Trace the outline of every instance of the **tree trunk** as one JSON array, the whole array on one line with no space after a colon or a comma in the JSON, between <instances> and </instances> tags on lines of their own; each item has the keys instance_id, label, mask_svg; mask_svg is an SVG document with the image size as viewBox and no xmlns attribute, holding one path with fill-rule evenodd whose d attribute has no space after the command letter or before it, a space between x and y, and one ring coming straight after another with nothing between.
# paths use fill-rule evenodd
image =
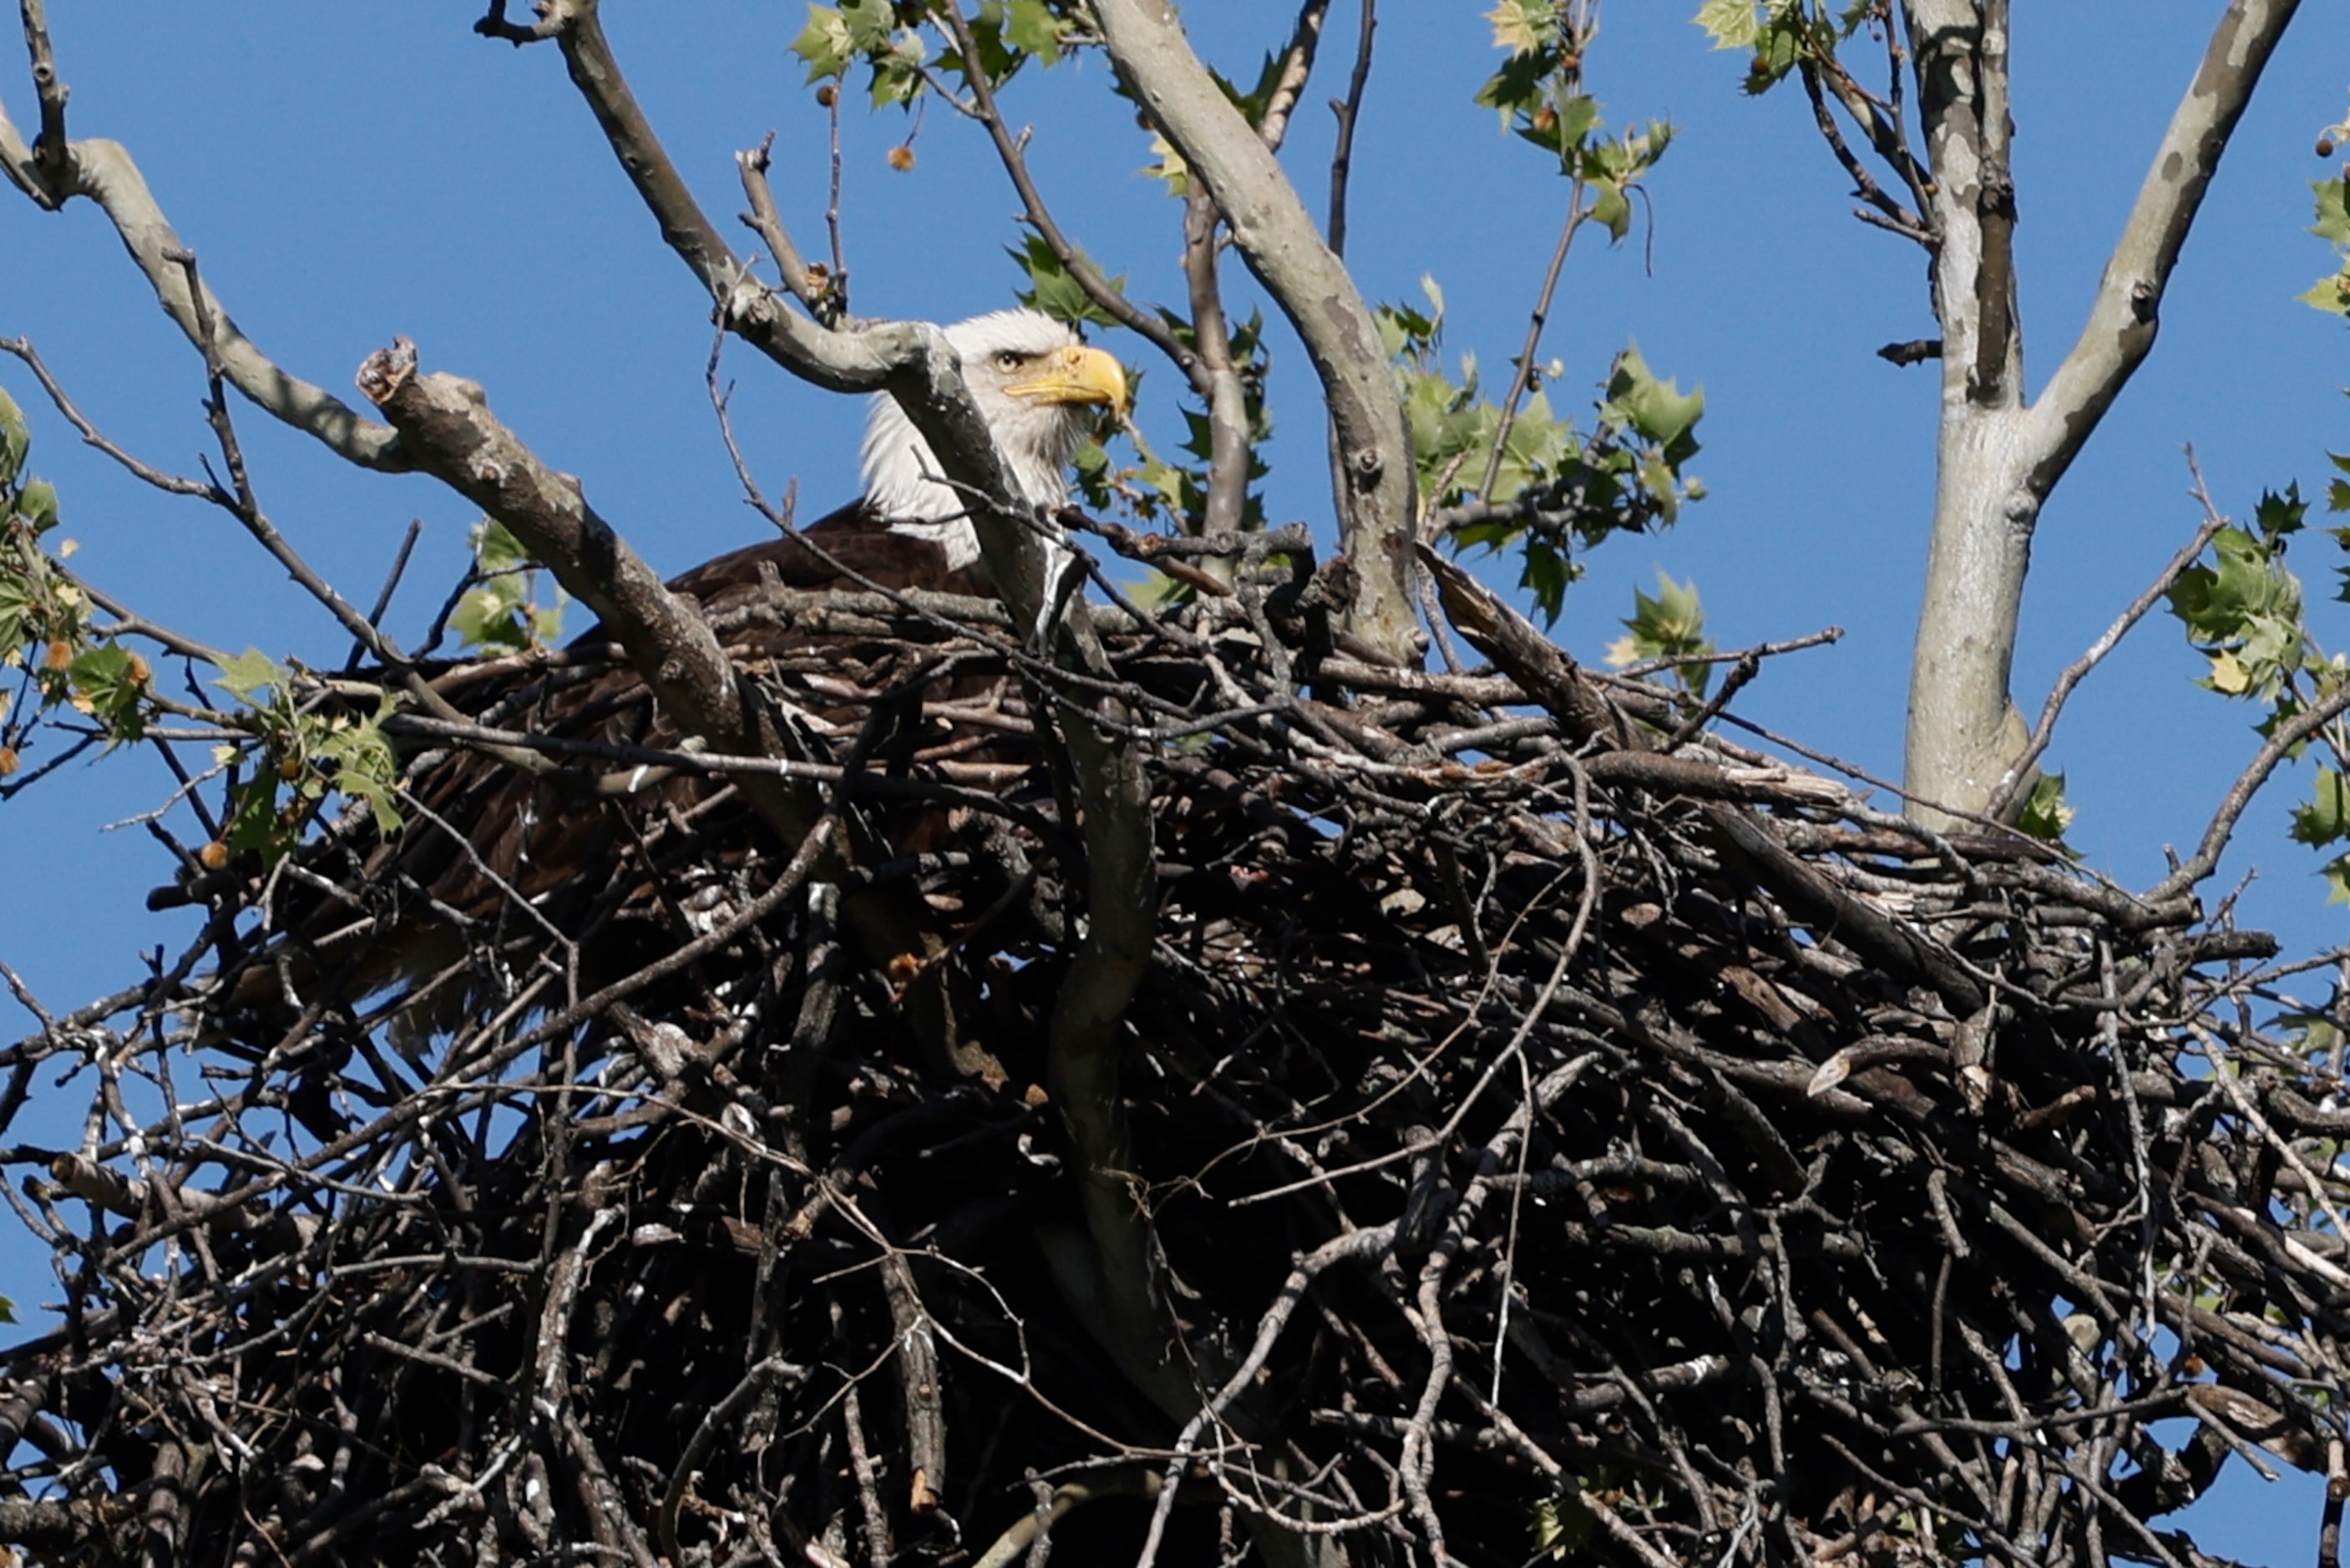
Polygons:
<instances>
[{"instance_id":1,"label":"tree trunk","mask_svg":"<svg viewBox=\"0 0 2350 1568\"><path fill-rule=\"evenodd\" d=\"M2154 343L2163 290L2236 123L2299 0L2233 0L2221 15L2198 73L2174 114L2109 261L2082 334L2037 399L2025 402L2012 241L2017 209L2009 161L2008 0L1906 0L1902 9L1918 80L1918 109L1931 170L1935 308L1942 327L1942 394L1935 514L1910 690L1905 784L1913 815L1931 826L1949 826L1960 815L2010 808L2028 793L2029 781L2006 777L2030 740L2008 689L2032 538L2043 504Z\"/></svg>"}]
</instances>

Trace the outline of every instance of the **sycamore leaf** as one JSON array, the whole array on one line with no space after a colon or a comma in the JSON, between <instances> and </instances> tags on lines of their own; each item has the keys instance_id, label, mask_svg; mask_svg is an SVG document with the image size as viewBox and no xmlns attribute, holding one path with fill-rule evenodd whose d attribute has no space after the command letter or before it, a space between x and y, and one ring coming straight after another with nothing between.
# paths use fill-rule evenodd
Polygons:
<instances>
[{"instance_id":1,"label":"sycamore leaf","mask_svg":"<svg viewBox=\"0 0 2350 1568\"><path fill-rule=\"evenodd\" d=\"M1003 36L1009 44L1036 56L1048 67L1057 63L1062 52L1062 28L1043 0L1011 0L1006 11Z\"/></svg>"},{"instance_id":2,"label":"sycamore leaf","mask_svg":"<svg viewBox=\"0 0 2350 1568\"><path fill-rule=\"evenodd\" d=\"M109 746L126 740L138 740L143 733L143 716L139 706L150 676L145 661L117 644L108 643L87 649L74 658L69 671L74 707L99 720L108 727Z\"/></svg>"},{"instance_id":3,"label":"sycamore leaf","mask_svg":"<svg viewBox=\"0 0 2350 1568\"><path fill-rule=\"evenodd\" d=\"M1064 267L1050 245L1041 235L1030 234L1018 248L1006 247L1006 253L1029 278L1030 289L1015 296L1023 304L1066 323L1109 327L1119 325L1117 319L1095 302L1070 271ZM1106 280L1113 292L1123 296L1126 280L1124 275ZM1076 254L1080 260L1091 263L1081 248Z\"/></svg>"},{"instance_id":4,"label":"sycamore leaf","mask_svg":"<svg viewBox=\"0 0 2350 1568\"><path fill-rule=\"evenodd\" d=\"M808 23L789 47L790 52L807 61L810 84L842 76L857 55L857 48L845 16L835 7L810 4Z\"/></svg>"},{"instance_id":5,"label":"sycamore leaf","mask_svg":"<svg viewBox=\"0 0 2350 1568\"><path fill-rule=\"evenodd\" d=\"M1520 584L1532 593L1547 626L1555 623L1563 607L1564 593L1579 572L1560 551L1541 538L1529 539Z\"/></svg>"},{"instance_id":6,"label":"sycamore leaf","mask_svg":"<svg viewBox=\"0 0 2350 1568\"><path fill-rule=\"evenodd\" d=\"M221 666L222 674L214 681L244 705L257 707L265 704L265 691L281 694L290 686L293 672L251 647L244 653L232 658Z\"/></svg>"},{"instance_id":7,"label":"sycamore leaf","mask_svg":"<svg viewBox=\"0 0 2350 1568\"><path fill-rule=\"evenodd\" d=\"M1678 583L1659 567L1659 593L1653 597L1635 589L1635 615L1621 621L1629 635L1609 646L1607 658L1611 666L1620 668L1655 659L1701 656L1715 652L1715 644L1705 635L1703 609L1694 582ZM1704 665L1677 666L1673 674L1690 691L1701 696L1710 680L1711 669Z\"/></svg>"},{"instance_id":8,"label":"sycamore leaf","mask_svg":"<svg viewBox=\"0 0 2350 1568\"><path fill-rule=\"evenodd\" d=\"M1754 47L1763 26L1752 0L1705 0L1692 21L1711 36L1714 50L1752 50Z\"/></svg>"},{"instance_id":9,"label":"sycamore leaf","mask_svg":"<svg viewBox=\"0 0 2350 1568\"><path fill-rule=\"evenodd\" d=\"M1608 410L1637 434L1663 447L1667 460L1677 464L1700 450L1692 433L1705 409L1702 387L1682 395L1676 381L1658 379L1635 345L1625 349L1618 357L1607 388Z\"/></svg>"},{"instance_id":10,"label":"sycamore leaf","mask_svg":"<svg viewBox=\"0 0 2350 1568\"><path fill-rule=\"evenodd\" d=\"M1597 1517L1583 1501L1579 1489L1537 1501L1533 1507L1532 1532L1536 1552L1563 1563L1582 1553L1596 1532Z\"/></svg>"},{"instance_id":11,"label":"sycamore leaf","mask_svg":"<svg viewBox=\"0 0 2350 1568\"><path fill-rule=\"evenodd\" d=\"M1161 135L1154 133L1149 144L1155 161L1141 171L1144 174L1163 183L1171 198L1185 198L1189 192L1189 167L1181 154Z\"/></svg>"},{"instance_id":12,"label":"sycamore leaf","mask_svg":"<svg viewBox=\"0 0 2350 1568\"><path fill-rule=\"evenodd\" d=\"M2232 650L2224 649L2210 656L2210 672L2207 679L2208 684L2214 690L2230 696L2242 695L2251 685L2251 676Z\"/></svg>"},{"instance_id":13,"label":"sycamore leaf","mask_svg":"<svg viewBox=\"0 0 2350 1568\"><path fill-rule=\"evenodd\" d=\"M2294 809L2292 836L2296 841L2319 846L2350 836L2350 778L2332 767L2318 766L2311 804Z\"/></svg>"},{"instance_id":14,"label":"sycamore leaf","mask_svg":"<svg viewBox=\"0 0 2350 1568\"><path fill-rule=\"evenodd\" d=\"M2350 246L2350 180L2336 180L2311 182L2315 198L2316 222L2309 232L2335 244Z\"/></svg>"},{"instance_id":15,"label":"sycamore leaf","mask_svg":"<svg viewBox=\"0 0 2350 1568\"><path fill-rule=\"evenodd\" d=\"M4 390L0 390L0 490L5 490L14 484L29 449L29 428L20 408Z\"/></svg>"},{"instance_id":16,"label":"sycamore leaf","mask_svg":"<svg viewBox=\"0 0 2350 1568\"><path fill-rule=\"evenodd\" d=\"M2284 495L2281 496L2272 492L2264 491L2256 507L2255 519L2262 537L2272 543L2303 527L2308 505L2299 495L2298 483L2290 483Z\"/></svg>"},{"instance_id":17,"label":"sycamore leaf","mask_svg":"<svg viewBox=\"0 0 2350 1568\"><path fill-rule=\"evenodd\" d=\"M2064 835L2074 819L2077 811L2065 799L2065 776L2062 774L2048 774L2040 777L2014 823L2019 831L2052 844L2062 845Z\"/></svg>"},{"instance_id":18,"label":"sycamore leaf","mask_svg":"<svg viewBox=\"0 0 2350 1568\"><path fill-rule=\"evenodd\" d=\"M397 699L388 695L374 717L357 721L338 721L313 740L315 759L332 767L334 787L345 795L366 805L373 815L378 831L388 836L398 832L402 823L396 805L398 763L390 742L380 725L397 705Z\"/></svg>"},{"instance_id":19,"label":"sycamore leaf","mask_svg":"<svg viewBox=\"0 0 2350 1568\"><path fill-rule=\"evenodd\" d=\"M1484 16L1492 27L1494 47L1509 50L1513 57L1536 54L1557 27L1555 10L1548 0L1503 0Z\"/></svg>"},{"instance_id":20,"label":"sycamore leaf","mask_svg":"<svg viewBox=\"0 0 2350 1568\"><path fill-rule=\"evenodd\" d=\"M36 535L56 527L58 520L56 491L49 482L40 479L26 481L19 492L15 510L32 528ZM68 552L60 548L61 556Z\"/></svg>"},{"instance_id":21,"label":"sycamore leaf","mask_svg":"<svg viewBox=\"0 0 2350 1568\"><path fill-rule=\"evenodd\" d=\"M2301 302L2331 314L2350 315L2350 271L2321 280L2296 298Z\"/></svg>"},{"instance_id":22,"label":"sycamore leaf","mask_svg":"<svg viewBox=\"0 0 2350 1568\"><path fill-rule=\"evenodd\" d=\"M1628 232L1631 215L1630 205L1623 189L1615 183L1600 185L1589 209L1592 219L1607 228L1614 241L1621 242Z\"/></svg>"},{"instance_id":23,"label":"sycamore leaf","mask_svg":"<svg viewBox=\"0 0 2350 1568\"><path fill-rule=\"evenodd\" d=\"M516 569L536 564L517 537L503 524L494 519L485 518L476 524L471 532L470 542L479 570L485 574Z\"/></svg>"}]
</instances>

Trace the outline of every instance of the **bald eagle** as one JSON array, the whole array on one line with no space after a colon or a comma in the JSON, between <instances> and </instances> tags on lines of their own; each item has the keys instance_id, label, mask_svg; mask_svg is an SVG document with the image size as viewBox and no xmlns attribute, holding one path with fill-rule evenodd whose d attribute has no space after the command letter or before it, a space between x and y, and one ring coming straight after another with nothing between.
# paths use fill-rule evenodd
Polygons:
<instances>
[{"instance_id":1,"label":"bald eagle","mask_svg":"<svg viewBox=\"0 0 2350 1568\"><path fill-rule=\"evenodd\" d=\"M798 587L855 587L859 579L884 587L984 595L992 592L963 495L943 479L930 448L892 397L883 392L872 399L860 452L863 495L803 531L849 576L787 535L722 556L681 576L670 586L710 606L714 597L758 581L760 562L772 563L786 585ZM1031 309L998 311L946 327L947 341L957 350L973 402L986 421L1024 501L1048 513L1067 503L1066 472L1094 411L1124 404L1126 379L1115 357L1082 344L1066 326Z\"/></svg>"},{"instance_id":2,"label":"bald eagle","mask_svg":"<svg viewBox=\"0 0 2350 1568\"><path fill-rule=\"evenodd\" d=\"M284 882L265 929L282 933L233 987L235 1003L260 1014L249 1041L285 1027L286 1004L349 1002L408 982L439 990L438 1004L410 1009L402 1033L411 1035L455 1023L476 988L459 973L516 933L583 930L663 921L667 913L650 891L668 859L687 862L714 836L739 845L759 831L723 780L682 774L606 800L580 799L471 751L453 750L410 783L413 809L400 836L380 842L363 828L312 846L314 874ZM860 451L863 494L809 526L709 560L670 582L720 625L774 589L882 588L987 596L993 591L965 502L892 396L873 398ZM1067 326L1032 310L1005 310L962 321L944 332L1023 501L1049 512L1067 502L1066 468L1099 410L1123 407L1127 382L1115 357L1081 343ZM596 627L540 670L482 679L460 665L436 682L462 708L495 727L634 746L674 748L681 736L632 668L600 658L610 639ZM875 653L848 640L753 626L727 636L730 654L752 677L815 661L852 712L860 677L878 688L902 684L903 676L876 680ZM927 693L970 700L975 679L966 675ZM646 957L640 940L607 951L618 962ZM976 678L977 687L1001 687L998 675ZM833 728L851 734L860 714Z\"/></svg>"}]
</instances>

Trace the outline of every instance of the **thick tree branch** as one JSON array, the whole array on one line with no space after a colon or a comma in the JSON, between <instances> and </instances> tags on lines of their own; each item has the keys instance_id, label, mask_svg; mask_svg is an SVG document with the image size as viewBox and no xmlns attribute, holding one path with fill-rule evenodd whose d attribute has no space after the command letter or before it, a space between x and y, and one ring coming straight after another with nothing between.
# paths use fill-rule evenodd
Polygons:
<instances>
[{"instance_id":1,"label":"thick tree branch","mask_svg":"<svg viewBox=\"0 0 2350 1568\"><path fill-rule=\"evenodd\" d=\"M506 525L571 594L591 609L684 729L725 752L754 755L781 755L783 743L761 703L746 699L733 667L698 608L675 594L588 504L577 479L553 472L491 411L480 385L443 373L420 375L415 347L405 339L369 357L359 372L359 387L402 434L420 465ZM799 843L816 818L816 803L780 780L743 780L744 790L788 843Z\"/></svg>"},{"instance_id":2,"label":"thick tree branch","mask_svg":"<svg viewBox=\"0 0 2350 1568\"><path fill-rule=\"evenodd\" d=\"M220 302L210 295L174 258L187 252L126 148L109 140L67 140L64 111L70 92L57 76L40 0L26 0L20 7L42 119L39 144L31 147L0 106L0 174L43 209L57 211L77 196L88 198L103 210L166 311L192 344L217 358L220 374L265 411L315 436L347 460L371 469L395 472L410 466L389 429L367 420L327 391L286 372L264 355L235 326Z\"/></svg>"},{"instance_id":3,"label":"thick tree branch","mask_svg":"<svg viewBox=\"0 0 2350 1568\"><path fill-rule=\"evenodd\" d=\"M1210 434L1210 460L1205 508L1196 529L1201 535L1240 530L1243 514L1251 452L1244 389L1233 359L1219 277L1219 213L1205 190L1195 183L1186 195L1184 265L1200 367L1194 386L1203 382Z\"/></svg>"},{"instance_id":4,"label":"thick tree branch","mask_svg":"<svg viewBox=\"0 0 2350 1568\"><path fill-rule=\"evenodd\" d=\"M1112 58L1159 128L1208 188L1247 264L1300 334L1324 386L1334 426L1336 507L1346 550L1354 561L1360 587L1347 620L1349 631L1393 658L1416 663L1419 643L1413 589L1416 473L1409 435L1371 313L1338 257L1326 245L1276 159L1215 84L1168 9L1155 0L1101 0L1097 10Z\"/></svg>"},{"instance_id":5,"label":"thick tree branch","mask_svg":"<svg viewBox=\"0 0 2350 1568\"><path fill-rule=\"evenodd\" d=\"M2032 407L2033 457L2028 483L2043 497L2055 485L2154 343L2162 296L2210 181L2272 54L2297 11L2299 0L2231 0L2215 29L2196 78L2174 113L2109 261L2081 337Z\"/></svg>"},{"instance_id":6,"label":"thick tree branch","mask_svg":"<svg viewBox=\"0 0 2350 1568\"><path fill-rule=\"evenodd\" d=\"M242 394L281 421L311 434L354 464L382 472L402 472L413 466L388 428L369 420L332 395L276 365L236 327L219 300L206 289L200 311L186 272L172 258L187 250L161 208L127 149L109 140L87 140L65 143L61 177L53 181L44 173L49 152L45 145L36 155L0 109L0 172L43 207L57 209L75 197L88 197L103 210L165 310L192 345L203 346L202 317L209 313L222 373Z\"/></svg>"},{"instance_id":7,"label":"thick tree branch","mask_svg":"<svg viewBox=\"0 0 2350 1568\"><path fill-rule=\"evenodd\" d=\"M41 130L36 155L44 177L53 187L62 182L66 175L67 145L66 109L71 89L57 77L43 0L21 0L20 11L41 119Z\"/></svg>"}]
</instances>

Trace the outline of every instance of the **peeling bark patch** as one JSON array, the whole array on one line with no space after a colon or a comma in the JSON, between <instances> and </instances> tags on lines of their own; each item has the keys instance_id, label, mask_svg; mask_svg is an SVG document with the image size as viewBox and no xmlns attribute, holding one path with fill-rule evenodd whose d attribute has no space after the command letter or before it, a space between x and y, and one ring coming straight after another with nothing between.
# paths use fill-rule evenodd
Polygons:
<instances>
[{"instance_id":1,"label":"peeling bark patch","mask_svg":"<svg viewBox=\"0 0 2350 1568\"><path fill-rule=\"evenodd\" d=\"M2207 97L2229 91L2228 79L2245 64L2239 57L2239 37L2245 25L2245 0L2235 0L2216 28L2191 90L2195 97Z\"/></svg>"}]
</instances>

